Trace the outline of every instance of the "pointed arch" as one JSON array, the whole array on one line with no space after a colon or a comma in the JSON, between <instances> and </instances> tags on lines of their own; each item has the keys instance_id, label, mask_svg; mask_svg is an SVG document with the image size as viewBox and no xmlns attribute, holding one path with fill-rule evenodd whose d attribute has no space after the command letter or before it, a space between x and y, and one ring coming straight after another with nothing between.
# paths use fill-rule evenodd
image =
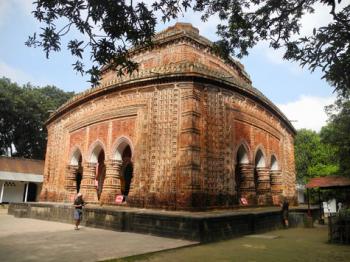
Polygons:
<instances>
[{"instance_id":1,"label":"pointed arch","mask_svg":"<svg viewBox=\"0 0 350 262\"><path fill-rule=\"evenodd\" d=\"M128 137L124 136L120 136L122 137L118 137L115 142L112 150L112 159L121 161L123 156L123 153L125 153L125 151L128 151L128 155L129 153L131 158L132 158L134 154L134 149L133 145L131 141ZM130 149L130 153L129 152Z\"/></svg>"},{"instance_id":2,"label":"pointed arch","mask_svg":"<svg viewBox=\"0 0 350 262\"><path fill-rule=\"evenodd\" d=\"M77 166L82 163L82 154L80 148L78 146L74 146L76 147L73 147L72 153L70 155L69 165L72 165Z\"/></svg>"},{"instance_id":3,"label":"pointed arch","mask_svg":"<svg viewBox=\"0 0 350 262\"><path fill-rule=\"evenodd\" d=\"M275 170L279 170L279 166L278 161L275 155L273 153L271 156L270 166L270 170L275 171Z\"/></svg>"},{"instance_id":4,"label":"pointed arch","mask_svg":"<svg viewBox=\"0 0 350 262\"><path fill-rule=\"evenodd\" d=\"M243 140L237 148L236 153L236 164L249 164L250 162L250 152L248 144L244 141Z\"/></svg>"},{"instance_id":5,"label":"pointed arch","mask_svg":"<svg viewBox=\"0 0 350 262\"><path fill-rule=\"evenodd\" d=\"M105 147L101 141L100 140L96 140L90 147L88 160L89 160L90 163L98 163L100 152L101 154L101 151L105 152Z\"/></svg>"},{"instance_id":6,"label":"pointed arch","mask_svg":"<svg viewBox=\"0 0 350 262\"><path fill-rule=\"evenodd\" d=\"M266 159L264 151L262 147L258 147L255 153L254 163L255 167L262 168L260 167L264 167L268 166L266 164Z\"/></svg>"}]
</instances>

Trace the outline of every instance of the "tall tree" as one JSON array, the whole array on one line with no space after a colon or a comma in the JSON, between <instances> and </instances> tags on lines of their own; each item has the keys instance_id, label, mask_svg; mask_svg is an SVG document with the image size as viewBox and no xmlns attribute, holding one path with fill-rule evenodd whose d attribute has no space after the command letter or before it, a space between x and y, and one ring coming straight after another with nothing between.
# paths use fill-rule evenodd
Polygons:
<instances>
[{"instance_id":1,"label":"tall tree","mask_svg":"<svg viewBox=\"0 0 350 262\"><path fill-rule=\"evenodd\" d=\"M305 129L298 130L295 140L295 158L296 166L297 178L299 182L303 183L307 182L310 178L315 177L331 175L337 174L339 168L337 155L334 153L338 150L336 147L330 144L326 144L322 142L319 134L314 131Z\"/></svg>"},{"instance_id":2,"label":"tall tree","mask_svg":"<svg viewBox=\"0 0 350 262\"><path fill-rule=\"evenodd\" d=\"M55 109L69 99L74 94L71 92L65 92L53 86L47 86L43 88L35 87L29 84L20 87L16 83L12 83L9 79L3 78L0 81L0 154L7 154L13 156L17 156L29 158L42 159L45 157L45 153L47 136L47 132L44 123L49 116L51 110Z\"/></svg>"},{"instance_id":3,"label":"tall tree","mask_svg":"<svg viewBox=\"0 0 350 262\"><path fill-rule=\"evenodd\" d=\"M99 67L108 64L119 73L130 72L137 68L137 64L131 61L127 51L130 45L145 47L152 44L152 39L157 21L155 13L159 11L162 21L170 21L186 10L191 9L196 12L201 12L203 21L207 21L216 14L221 20L217 27L217 33L221 39L216 44L216 50L224 57L230 54L234 56L241 57L248 54L248 50L261 41L268 41L272 48L285 48L284 59L297 61L303 66L307 66L312 70L319 68L324 72L323 76L341 95L350 88L350 3L343 8L338 5L345 2L341 0L247 0L165 0L147 1L148 5L140 1L74 0L36 0L33 14L38 21L45 24L40 34L31 36L26 43L29 46L41 46L48 57L51 51L61 51L61 38L65 36L74 28L81 33L81 37L69 39L67 47L77 59L73 66L78 72L91 74L91 83L96 84L99 79ZM326 26L315 28L312 36L300 36L301 19L305 15L315 12L314 5L321 2L332 16L333 21ZM90 50L94 65L89 69L85 69L83 61L83 50ZM66 23L61 27L57 26L62 22Z\"/></svg>"},{"instance_id":4,"label":"tall tree","mask_svg":"<svg viewBox=\"0 0 350 262\"><path fill-rule=\"evenodd\" d=\"M337 147L336 154L339 160L340 172L343 175L350 176L350 100L345 98L346 99L338 99L334 105L328 107L327 111L329 115L329 121L328 125L321 130L321 137L323 142Z\"/></svg>"}]
</instances>

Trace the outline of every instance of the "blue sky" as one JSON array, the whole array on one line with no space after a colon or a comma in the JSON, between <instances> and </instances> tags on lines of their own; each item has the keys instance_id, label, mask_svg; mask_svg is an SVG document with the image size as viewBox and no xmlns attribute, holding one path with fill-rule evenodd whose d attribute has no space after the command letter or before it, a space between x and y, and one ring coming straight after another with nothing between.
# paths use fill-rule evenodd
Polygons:
<instances>
[{"instance_id":1,"label":"blue sky","mask_svg":"<svg viewBox=\"0 0 350 262\"><path fill-rule=\"evenodd\" d=\"M0 77L4 76L20 84L31 83L35 85L54 85L66 91L80 92L89 88L88 77L74 73L71 64L75 61L66 50L51 54L50 59L46 59L45 54L38 48L28 48L24 44L28 37L40 28L40 24L34 19L31 13L32 7L30 0L9 0L0 2ZM261 43L250 51L250 55L241 60L252 80L254 86L260 90L286 114L289 119L298 121L292 123L297 128L308 128L318 131L325 122L327 118L322 108L334 100L332 89L321 77L321 72L310 73L307 69L300 68L298 64L282 60L282 51L270 49L266 43ZM199 15L192 13L166 24L160 23L157 27L157 32L176 22L189 22L199 29L202 35L213 41L217 39L215 33L218 20L214 17L205 23L200 21ZM316 26L327 23L330 19L326 9L316 5L316 15L304 17L302 34L307 34Z\"/></svg>"}]
</instances>

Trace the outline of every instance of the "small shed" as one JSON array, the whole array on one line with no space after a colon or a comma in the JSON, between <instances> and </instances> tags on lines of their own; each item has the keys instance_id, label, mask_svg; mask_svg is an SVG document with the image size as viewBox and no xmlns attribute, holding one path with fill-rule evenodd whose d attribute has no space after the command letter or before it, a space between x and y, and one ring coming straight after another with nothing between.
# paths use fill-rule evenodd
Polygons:
<instances>
[{"instance_id":1,"label":"small shed","mask_svg":"<svg viewBox=\"0 0 350 262\"><path fill-rule=\"evenodd\" d=\"M320 209L320 216L322 212L321 198L320 191L322 189L346 189L350 188L350 179L349 177L339 176L324 176L326 177L321 177L311 178L309 182L305 186L307 190L308 200L308 207L310 211L309 190L309 189L314 188L318 188Z\"/></svg>"},{"instance_id":2,"label":"small shed","mask_svg":"<svg viewBox=\"0 0 350 262\"><path fill-rule=\"evenodd\" d=\"M310 180L306 185L306 187L307 189L312 188L331 189L338 188L350 188L350 179L349 177L337 176L328 176L324 177L318 177L310 179Z\"/></svg>"},{"instance_id":3,"label":"small shed","mask_svg":"<svg viewBox=\"0 0 350 262\"><path fill-rule=\"evenodd\" d=\"M19 202L32 202L37 201L40 194L41 188L43 182L44 160L36 160L21 158L6 157L0 156L0 203Z\"/></svg>"}]
</instances>

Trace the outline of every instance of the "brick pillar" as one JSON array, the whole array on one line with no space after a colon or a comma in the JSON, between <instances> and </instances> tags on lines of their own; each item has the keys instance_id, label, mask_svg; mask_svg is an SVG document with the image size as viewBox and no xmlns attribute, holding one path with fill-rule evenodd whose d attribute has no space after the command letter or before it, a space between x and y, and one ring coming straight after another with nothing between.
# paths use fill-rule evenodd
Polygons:
<instances>
[{"instance_id":1,"label":"brick pillar","mask_svg":"<svg viewBox=\"0 0 350 262\"><path fill-rule=\"evenodd\" d=\"M200 129L199 127L201 115L199 109L199 104L200 98L196 91L193 88L190 84L188 87L184 87L181 91L181 110L180 133L179 141L178 141L180 165L178 172L177 183L176 204L177 208L184 209L194 209L203 207L205 202L201 191L200 164L200 154L201 150L200 143Z\"/></svg>"},{"instance_id":2,"label":"brick pillar","mask_svg":"<svg viewBox=\"0 0 350 262\"><path fill-rule=\"evenodd\" d=\"M271 191L270 176L269 169L264 167L262 168L257 168L257 175L258 173L257 182L257 204L260 205L267 205L271 204Z\"/></svg>"},{"instance_id":3,"label":"brick pillar","mask_svg":"<svg viewBox=\"0 0 350 262\"><path fill-rule=\"evenodd\" d=\"M244 197L248 200L248 204L251 205L255 204L256 193L255 190L254 173L254 169L252 165L250 164L241 164L239 165L240 173L240 188L239 186L240 193L240 197Z\"/></svg>"},{"instance_id":4,"label":"brick pillar","mask_svg":"<svg viewBox=\"0 0 350 262\"><path fill-rule=\"evenodd\" d=\"M106 169L106 173L103 187L100 199L101 204L102 203L112 204L116 201L115 200L117 194L121 194L120 175L120 170L122 163L122 161L116 160L107 160L106 162L105 160Z\"/></svg>"},{"instance_id":5,"label":"brick pillar","mask_svg":"<svg viewBox=\"0 0 350 262\"><path fill-rule=\"evenodd\" d=\"M282 196L283 190L282 181L281 170L270 170L271 184L272 201L274 205L278 205L280 204L282 200Z\"/></svg>"},{"instance_id":6,"label":"brick pillar","mask_svg":"<svg viewBox=\"0 0 350 262\"><path fill-rule=\"evenodd\" d=\"M76 165L67 165L66 170L65 188L67 192L67 194L65 198L66 201L71 201L73 200L76 193L77 193L76 184L76 176L78 172L78 168L80 168Z\"/></svg>"},{"instance_id":7,"label":"brick pillar","mask_svg":"<svg viewBox=\"0 0 350 262\"><path fill-rule=\"evenodd\" d=\"M80 191L83 195L84 200L87 202L94 203L98 203L97 192L95 185L96 169L96 164L94 163L86 163L84 166L82 179Z\"/></svg>"}]
</instances>

